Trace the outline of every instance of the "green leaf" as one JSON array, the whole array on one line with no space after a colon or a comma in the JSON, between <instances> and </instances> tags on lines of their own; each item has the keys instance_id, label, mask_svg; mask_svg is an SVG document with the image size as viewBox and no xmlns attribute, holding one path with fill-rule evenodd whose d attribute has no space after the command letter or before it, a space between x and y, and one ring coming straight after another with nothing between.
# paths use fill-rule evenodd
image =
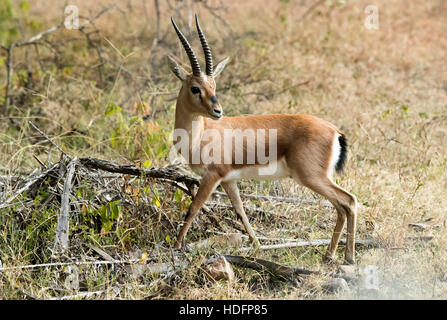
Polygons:
<instances>
[{"instance_id":1,"label":"green leaf","mask_svg":"<svg viewBox=\"0 0 447 320\"><path fill-rule=\"evenodd\" d=\"M24 13L28 14L30 7L28 1L21 1L19 5L19 7L23 12L24 10Z\"/></svg>"},{"instance_id":2,"label":"green leaf","mask_svg":"<svg viewBox=\"0 0 447 320\"><path fill-rule=\"evenodd\" d=\"M419 115L421 118L429 119L429 117L427 113L425 112L420 112Z\"/></svg>"},{"instance_id":3,"label":"green leaf","mask_svg":"<svg viewBox=\"0 0 447 320\"><path fill-rule=\"evenodd\" d=\"M119 216L120 211L119 209L120 207L114 202L110 203L111 218L112 220L116 220Z\"/></svg>"},{"instance_id":4,"label":"green leaf","mask_svg":"<svg viewBox=\"0 0 447 320\"><path fill-rule=\"evenodd\" d=\"M143 167L146 168L150 168L151 164L151 161L150 160L146 160L143 164Z\"/></svg>"},{"instance_id":5,"label":"green leaf","mask_svg":"<svg viewBox=\"0 0 447 320\"><path fill-rule=\"evenodd\" d=\"M115 104L109 104L106 106L105 115L105 116L109 116L114 114L118 112L119 114L122 110L121 107Z\"/></svg>"}]
</instances>

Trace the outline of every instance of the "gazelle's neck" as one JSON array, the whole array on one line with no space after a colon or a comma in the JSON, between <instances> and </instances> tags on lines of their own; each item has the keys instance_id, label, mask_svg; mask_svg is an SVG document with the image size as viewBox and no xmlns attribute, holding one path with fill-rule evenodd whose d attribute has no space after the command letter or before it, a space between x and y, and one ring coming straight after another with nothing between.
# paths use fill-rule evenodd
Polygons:
<instances>
[{"instance_id":1,"label":"gazelle's neck","mask_svg":"<svg viewBox=\"0 0 447 320\"><path fill-rule=\"evenodd\" d=\"M174 130L185 130L188 136L188 140L186 141L181 140L181 144L188 143L189 154L192 155L194 152L193 148L196 148L200 146L201 139L204 129L204 120L203 116L193 113L189 110L188 106L183 103L185 103L183 99L179 98L176 105L175 120Z\"/></svg>"},{"instance_id":2,"label":"gazelle's neck","mask_svg":"<svg viewBox=\"0 0 447 320\"><path fill-rule=\"evenodd\" d=\"M202 135L204 128L204 120L202 116L197 114L190 111L187 105L183 101L184 99L179 98L177 101L175 115L175 122L174 129L184 129L189 133L191 137L197 135L200 137ZM194 125L194 129L199 128L199 130L192 130Z\"/></svg>"}]
</instances>

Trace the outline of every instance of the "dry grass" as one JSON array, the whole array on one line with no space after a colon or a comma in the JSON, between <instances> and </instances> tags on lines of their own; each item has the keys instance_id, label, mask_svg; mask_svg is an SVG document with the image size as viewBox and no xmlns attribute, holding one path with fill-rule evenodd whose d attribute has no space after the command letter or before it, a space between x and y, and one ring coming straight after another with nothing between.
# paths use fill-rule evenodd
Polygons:
<instances>
[{"instance_id":1,"label":"dry grass","mask_svg":"<svg viewBox=\"0 0 447 320\"><path fill-rule=\"evenodd\" d=\"M229 55L231 62L218 81L218 92L226 115L276 113L307 113L322 117L340 127L349 138L350 150L346 172L337 178L339 184L356 195L361 203L358 221L358 238L376 237L389 244L385 249L357 250L359 266L374 265L378 267L380 288L378 293L367 292L360 283L349 292L329 295L320 290L325 277L314 277L296 288L252 271L237 269L237 283L197 281L197 268L188 269L168 285L155 289L142 289L132 281L124 296L128 298L142 298L152 294L162 298L217 299L239 299L404 298L447 299L447 286L442 280L447 271L446 250L447 166L447 40L445 36L447 7L443 1L374 1L380 11L380 26L378 30L369 30L364 27L366 1L348 1L343 5L323 3L303 18L310 1L225 1L226 10L217 12L228 26L199 4L194 3L194 10L198 11L217 61ZM122 162L151 160L154 166L168 165L167 158L159 155L156 144L168 143L167 134L172 128L174 100L179 85L165 66L164 55L173 54L186 63L186 56L179 48L168 18L174 12L164 4L161 8L163 43L152 49L155 22L151 3L145 10L141 0L119 2L118 7L99 19L96 25L101 32L95 36L103 51L102 78L98 77L96 52L84 43L61 45L60 69L46 69L37 76L31 104L19 105L17 98L11 111L16 127L4 119L0 125L0 167L7 175L36 168L33 152L45 162L52 153L53 161L59 156L27 126L26 119L33 119L71 154L78 156L96 156ZM301 206L263 202L256 203L269 217L251 215L259 235L303 239L329 238L335 222L333 209L317 205ZM320 260L323 249L309 248L257 253L259 257L275 260L287 265L300 265L315 269L325 269ZM34 1L29 14L46 28L58 21L63 8L46 1ZM9 244L11 248L0 248L1 258L10 265L28 263L27 255L17 251L20 245ZM130 116L137 114L134 103L147 102L152 118L139 125L130 125ZM273 184L255 182L242 182L246 193L275 194ZM95 11L110 2L75 1L82 15ZM285 194L310 198L315 196L289 181L284 181ZM122 147L111 146L112 129L126 122L130 129L119 131L125 141ZM407 224L428 219L439 222L439 227L419 232L413 230ZM120 104L127 118L103 117L107 103ZM404 241L405 237L433 235L434 239L426 244ZM56 43L75 35L65 30L50 37ZM23 288L39 288L39 280L25 276ZM176 223L182 220L180 213L166 206L166 214ZM4 283L1 298L17 297L17 293ZM24 50L18 50L16 70L24 68ZM141 142L147 134L161 134L158 142ZM113 276L106 273L98 286L113 282ZM16 80L14 91L18 96L24 90ZM124 251L129 249L108 243L110 249ZM145 221L139 220L133 227L143 230ZM46 291L35 289L40 297L49 297ZM225 210L226 217L236 218L232 211ZM2 86L5 73L3 66L0 72ZM204 217L194 229L199 232ZM31 69L37 70L38 63L32 62ZM220 231L232 231L223 224ZM193 231L192 239L202 237ZM186 8L181 8L179 13L186 15ZM44 48L42 55L52 56ZM144 87L144 82L149 76L151 81ZM197 38L191 42L198 48ZM391 250L395 246L406 250ZM64 66L71 69L60 72Z\"/></svg>"}]
</instances>

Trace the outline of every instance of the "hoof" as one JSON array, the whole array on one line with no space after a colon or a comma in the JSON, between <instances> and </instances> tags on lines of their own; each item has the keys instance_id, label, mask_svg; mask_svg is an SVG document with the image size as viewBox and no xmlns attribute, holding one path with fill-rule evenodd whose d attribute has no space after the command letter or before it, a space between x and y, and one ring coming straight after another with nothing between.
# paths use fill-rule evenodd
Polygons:
<instances>
[{"instance_id":1,"label":"hoof","mask_svg":"<svg viewBox=\"0 0 447 320\"><path fill-rule=\"evenodd\" d=\"M334 265L336 264L336 260L333 258L335 257L325 256L323 258L323 263L327 264L328 265Z\"/></svg>"},{"instance_id":2,"label":"hoof","mask_svg":"<svg viewBox=\"0 0 447 320\"><path fill-rule=\"evenodd\" d=\"M354 259L346 259L345 257L344 264L348 265L352 265L356 263L355 262Z\"/></svg>"},{"instance_id":3,"label":"hoof","mask_svg":"<svg viewBox=\"0 0 447 320\"><path fill-rule=\"evenodd\" d=\"M176 243L175 244L172 248L175 250L180 250L182 246L182 245L181 241L179 244L178 242Z\"/></svg>"}]
</instances>

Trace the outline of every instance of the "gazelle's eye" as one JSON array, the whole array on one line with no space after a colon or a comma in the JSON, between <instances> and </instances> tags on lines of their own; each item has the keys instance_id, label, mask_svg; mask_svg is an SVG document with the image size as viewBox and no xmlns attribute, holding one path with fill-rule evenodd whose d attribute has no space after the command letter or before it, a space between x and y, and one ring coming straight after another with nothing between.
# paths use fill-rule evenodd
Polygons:
<instances>
[{"instance_id":1,"label":"gazelle's eye","mask_svg":"<svg viewBox=\"0 0 447 320\"><path fill-rule=\"evenodd\" d=\"M199 88L195 86L192 86L191 88L191 92L194 94L200 94L200 92L201 92Z\"/></svg>"}]
</instances>

